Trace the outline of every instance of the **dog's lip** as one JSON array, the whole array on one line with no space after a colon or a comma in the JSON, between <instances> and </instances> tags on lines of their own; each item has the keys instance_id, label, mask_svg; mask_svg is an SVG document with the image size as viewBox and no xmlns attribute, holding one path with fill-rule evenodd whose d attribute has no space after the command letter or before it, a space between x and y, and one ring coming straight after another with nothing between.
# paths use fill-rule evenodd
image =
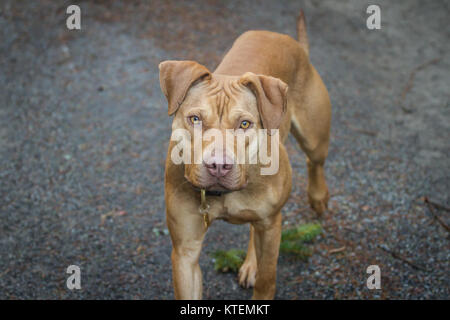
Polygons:
<instances>
[{"instance_id":1,"label":"dog's lip","mask_svg":"<svg viewBox=\"0 0 450 320\"><path fill-rule=\"evenodd\" d=\"M229 188L224 186L219 183L216 183L209 186L201 186L191 183L191 185L195 190L200 191L201 189L205 189L207 191L217 192L222 193L226 193L231 192L239 190L234 188Z\"/></svg>"},{"instance_id":2,"label":"dog's lip","mask_svg":"<svg viewBox=\"0 0 450 320\"><path fill-rule=\"evenodd\" d=\"M220 183L220 181L216 181L209 185L200 185L196 184L191 181L186 177L185 178L194 190L199 191L202 189L204 189L207 191L223 193L227 193L241 190L245 188L248 184L248 180L246 179L245 183L240 186L236 187L231 187L231 188Z\"/></svg>"},{"instance_id":3,"label":"dog's lip","mask_svg":"<svg viewBox=\"0 0 450 320\"><path fill-rule=\"evenodd\" d=\"M194 182L185 175L184 177L189 184L194 188L199 190L202 189L207 189L212 187L218 183L215 181L208 185L201 185Z\"/></svg>"},{"instance_id":4,"label":"dog's lip","mask_svg":"<svg viewBox=\"0 0 450 320\"><path fill-rule=\"evenodd\" d=\"M216 188L213 189L209 188L200 188L191 184L192 188L196 191L199 192L203 189L205 189L207 193L207 194L212 195L216 195L218 196L235 191L236 190L231 190L222 188L219 190Z\"/></svg>"}]
</instances>

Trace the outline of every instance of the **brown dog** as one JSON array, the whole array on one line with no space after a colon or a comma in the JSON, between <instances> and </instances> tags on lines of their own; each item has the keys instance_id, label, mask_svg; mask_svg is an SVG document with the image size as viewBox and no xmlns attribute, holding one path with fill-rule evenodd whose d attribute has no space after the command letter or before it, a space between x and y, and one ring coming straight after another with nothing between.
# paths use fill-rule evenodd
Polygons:
<instances>
[{"instance_id":1,"label":"brown dog","mask_svg":"<svg viewBox=\"0 0 450 320\"><path fill-rule=\"evenodd\" d=\"M291 169L284 143L290 130L307 156L308 178L308 196L311 207L320 214L327 208L328 192L324 174L324 164L328 151L331 111L328 92L319 75L309 60L309 51L304 17L302 11L297 23L299 42L288 36L267 31L249 31L240 36L214 72L193 61L166 61L159 64L161 88L168 101L168 114L174 116L172 130L183 129L194 134L195 125L202 124L201 131L213 128L221 132L230 129L269 129L279 129L279 169L275 175L260 175L261 164L237 164L232 156L236 151L236 144L227 142L223 150L215 150L208 155L200 154L201 160L191 164L175 164L171 156L176 146L175 140L170 142L166 164L165 191L167 221L173 245L172 260L174 291L176 299L200 299L202 295L202 276L198 262L203 240L209 224L216 219L221 219L237 224L250 223L250 238L246 259L239 272L239 283L245 287L254 286L253 299L272 299L275 293L276 281L276 270L281 234L281 210L288 198L291 190ZM200 189L206 190L206 199L201 202ZM208 141L202 141L202 147L208 147ZM189 145L194 148L195 142Z\"/></svg>"}]
</instances>

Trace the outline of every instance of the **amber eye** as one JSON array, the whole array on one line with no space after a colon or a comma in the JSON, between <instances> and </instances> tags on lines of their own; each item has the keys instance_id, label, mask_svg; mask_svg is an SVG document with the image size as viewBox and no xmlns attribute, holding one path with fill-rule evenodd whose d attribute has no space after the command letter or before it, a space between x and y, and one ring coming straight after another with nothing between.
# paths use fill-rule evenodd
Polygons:
<instances>
[{"instance_id":1,"label":"amber eye","mask_svg":"<svg viewBox=\"0 0 450 320\"><path fill-rule=\"evenodd\" d=\"M200 123L201 122L199 117L194 115L194 116L189 117L190 122L195 125Z\"/></svg>"},{"instance_id":2,"label":"amber eye","mask_svg":"<svg viewBox=\"0 0 450 320\"><path fill-rule=\"evenodd\" d=\"M246 120L245 120L241 122L240 127L241 129L245 129L249 128L249 127L251 124L252 123Z\"/></svg>"}]
</instances>

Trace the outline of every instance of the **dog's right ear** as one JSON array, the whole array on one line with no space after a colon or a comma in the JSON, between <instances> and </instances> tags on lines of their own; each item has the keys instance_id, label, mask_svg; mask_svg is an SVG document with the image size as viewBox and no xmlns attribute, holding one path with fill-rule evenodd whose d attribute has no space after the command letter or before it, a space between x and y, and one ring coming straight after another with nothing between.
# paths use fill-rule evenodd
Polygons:
<instances>
[{"instance_id":1,"label":"dog's right ear","mask_svg":"<svg viewBox=\"0 0 450 320\"><path fill-rule=\"evenodd\" d=\"M162 90L168 101L168 114L171 115L175 113L185 98L190 87L197 81L209 79L211 76L210 70L194 61L165 61L159 64L160 76L160 85Z\"/></svg>"}]
</instances>

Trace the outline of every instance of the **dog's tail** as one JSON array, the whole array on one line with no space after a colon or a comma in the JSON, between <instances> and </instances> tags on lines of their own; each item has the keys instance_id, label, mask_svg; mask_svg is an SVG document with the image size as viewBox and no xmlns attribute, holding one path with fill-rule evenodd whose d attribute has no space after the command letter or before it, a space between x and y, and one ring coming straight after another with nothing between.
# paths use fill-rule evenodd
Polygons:
<instances>
[{"instance_id":1,"label":"dog's tail","mask_svg":"<svg viewBox=\"0 0 450 320\"><path fill-rule=\"evenodd\" d=\"M298 40L301 45L304 49L307 54L308 56L309 54L309 43L307 33L306 24L306 20L304 14L304 12L301 8L299 15L297 19L297 30Z\"/></svg>"}]
</instances>

